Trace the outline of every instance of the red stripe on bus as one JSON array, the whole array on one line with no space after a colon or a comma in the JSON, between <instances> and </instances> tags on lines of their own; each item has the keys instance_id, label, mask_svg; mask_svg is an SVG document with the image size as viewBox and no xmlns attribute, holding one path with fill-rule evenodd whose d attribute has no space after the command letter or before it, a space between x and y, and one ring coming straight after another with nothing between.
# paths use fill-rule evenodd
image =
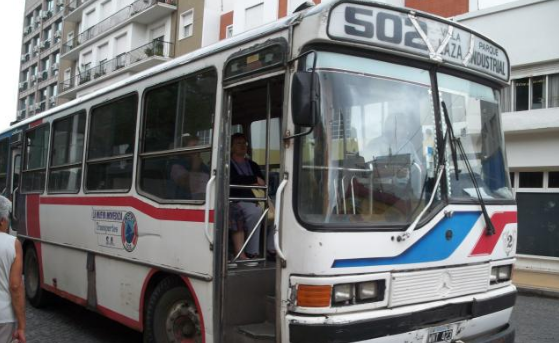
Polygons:
<instances>
[{"instance_id":1,"label":"red stripe on bus","mask_svg":"<svg viewBox=\"0 0 559 343\"><path fill-rule=\"evenodd\" d=\"M142 330L141 325L139 321L132 319L120 314L105 307L98 305L97 304L97 309L99 313L107 317L108 318L118 322L135 330L140 331Z\"/></svg>"},{"instance_id":2,"label":"red stripe on bus","mask_svg":"<svg viewBox=\"0 0 559 343\"><path fill-rule=\"evenodd\" d=\"M491 255L496 245L499 240L504 229L507 224L513 223L517 223L517 211L510 212L501 212L493 214L491 220L495 229L495 234L488 236L486 233L486 229L485 227L477 243L474 248L469 256Z\"/></svg>"},{"instance_id":3,"label":"red stripe on bus","mask_svg":"<svg viewBox=\"0 0 559 343\"><path fill-rule=\"evenodd\" d=\"M39 211L39 195L35 195L31 194L26 196L26 219L27 233L30 237L37 238L41 238L40 230Z\"/></svg>"},{"instance_id":4,"label":"red stripe on bus","mask_svg":"<svg viewBox=\"0 0 559 343\"><path fill-rule=\"evenodd\" d=\"M203 313L200 304L193 287L190 281L185 275L181 276L181 277L189 289L192 296L194 300L197 311L200 317L200 328L202 335L202 343L206 342L205 338L206 336Z\"/></svg>"},{"instance_id":5,"label":"red stripe on bus","mask_svg":"<svg viewBox=\"0 0 559 343\"><path fill-rule=\"evenodd\" d=\"M40 119L38 120L37 120L29 124L29 128L32 128L40 125L44 122L42 121L44 120Z\"/></svg>"},{"instance_id":6,"label":"red stripe on bus","mask_svg":"<svg viewBox=\"0 0 559 343\"><path fill-rule=\"evenodd\" d=\"M50 285L44 283L43 287L44 289L61 297L84 307L87 306L87 300L74 295Z\"/></svg>"},{"instance_id":7,"label":"red stripe on bus","mask_svg":"<svg viewBox=\"0 0 559 343\"><path fill-rule=\"evenodd\" d=\"M101 314L106 317L110 319L118 322L135 330L140 331L141 327L138 321L124 316L105 307L97 305L96 310ZM45 284L43 287L46 290L63 298L84 307L88 306L87 305L87 300L64 291L50 285Z\"/></svg>"},{"instance_id":8,"label":"red stripe on bus","mask_svg":"<svg viewBox=\"0 0 559 343\"><path fill-rule=\"evenodd\" d=\"M70 205L93 206L108 206L131 207L156 219L164 220L198 222L204 222L204 210L180 209L157 208L134 197L41 197L40 204L57 205ZM210 223L214 223L214 210L210 210L210 214L209 219Z\"/></svg>"}]
</instances>

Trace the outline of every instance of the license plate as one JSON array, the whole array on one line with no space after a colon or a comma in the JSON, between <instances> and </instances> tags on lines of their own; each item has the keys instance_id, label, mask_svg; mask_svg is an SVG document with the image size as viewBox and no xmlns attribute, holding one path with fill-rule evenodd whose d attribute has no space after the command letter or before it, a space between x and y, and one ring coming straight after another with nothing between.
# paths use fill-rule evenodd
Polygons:
<instances>
[{"instance_id":1,"label":"license plate","mask_svg":"<svg viewBox=\"0 0 559 343\"><path fill-rule=\"evenodd\" d=\"M453 326L440 326L442 327L437 327L429 329L427 339L427 343L438 343L451 342L453 337L454 329L453 331Z\"/></svg>"}]
</instances>

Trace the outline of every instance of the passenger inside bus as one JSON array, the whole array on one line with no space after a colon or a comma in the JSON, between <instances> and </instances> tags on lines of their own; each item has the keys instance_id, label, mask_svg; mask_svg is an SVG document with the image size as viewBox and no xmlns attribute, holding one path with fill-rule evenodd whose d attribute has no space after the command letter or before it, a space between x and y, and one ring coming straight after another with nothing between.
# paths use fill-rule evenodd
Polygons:
<instances>
[{"instance_id":1,"label":"passenger inside bus","mask_svg":"<svg viewBox=\"0 0 559 343\"><path fill-rule=\"evenodd\" d=\"M264 177L258 165L247 157L247 141L246 136L242 133L234 133L231 138L231 156L230 183L233 185L246 185L265 186ZM257 224L259 219L263 212L262 208L255 201L233 201L230 207L230 226L234 252L235 257L240 252L245 241ZM240 254L239 259L248 259L258 257L259 253L260 239L260 228L256 228L246 247L245 251ZM234 198L255 198L253 192L249 189L236 189L232 187L230 191L230 196Z\"/></svg>"},{"instance_id":2,"label":"passenger inside bus","mask_svg":"<svg viewBox=\"0 0 559 343\"><path fill-rule=\"evenodd\" d=\"M179 156L170 161L168 191L168 197L172 199L186 199L201 200L205 198L205 187L209 179L210 170L203 160L198 152ZM183 146L188 147L193 147L199 145L199 138L196 136L188 136L184 138Z\"/></svg>"}]
</instances>

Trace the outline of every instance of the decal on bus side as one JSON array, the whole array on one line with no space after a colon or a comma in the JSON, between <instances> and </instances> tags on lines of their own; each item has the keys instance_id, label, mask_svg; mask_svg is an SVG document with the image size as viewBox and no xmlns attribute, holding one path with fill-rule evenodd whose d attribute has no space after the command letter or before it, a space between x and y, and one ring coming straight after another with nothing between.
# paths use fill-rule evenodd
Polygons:
<instances>
[{"instance_id":1,"label":"decal on bus side","mask_svg":"<svg viewBox=\"0 0 559 343\"><path fill-rule=\"evenodd\" d=\"M138 226L134 213L120 210L104 209L92 209L92 219L94 222L94 229L98 239L98 245L109 248L124 250L130 252L134 250L136 246L138 238ZM119 244L119 239L120 238L121 244Z\"/></svg>"}]
</instances>

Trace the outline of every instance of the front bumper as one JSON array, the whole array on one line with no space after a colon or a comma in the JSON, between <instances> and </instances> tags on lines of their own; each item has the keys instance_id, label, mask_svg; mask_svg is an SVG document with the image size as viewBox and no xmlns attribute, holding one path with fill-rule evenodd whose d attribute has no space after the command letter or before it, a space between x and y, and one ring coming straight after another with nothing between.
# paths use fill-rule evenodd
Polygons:
<instances>
[{"instance_id":1,"label":"front bumper","mask_svg":"<svg viewBox=\"0 0 559 343\"><path fill-rule=\"evenodd\" d=\"M389 337L394 338L405 335L410 342L423 340L421 336L428 328L453 323L465 323L456 341L460 343L460 339L465 343L503 343L514 342L514 330L507 325L508 318L516 300L516 291L513 287L512 291L482 298L471 297L466 301L458 301L420 310L412 308L394 315L368 319L352 320L348 318L336 322L328 320L323 323L311 323L301 318L291 317L289 324L289 343L339 343L362 342L386 342ZM485 327L484 332L492 332L492 334L481 334L468 327ZM502 327L506 326L505 330L496 332L495 328ZM476 337L471 342L467 337Z\"/></svg>"}]
</instances>

